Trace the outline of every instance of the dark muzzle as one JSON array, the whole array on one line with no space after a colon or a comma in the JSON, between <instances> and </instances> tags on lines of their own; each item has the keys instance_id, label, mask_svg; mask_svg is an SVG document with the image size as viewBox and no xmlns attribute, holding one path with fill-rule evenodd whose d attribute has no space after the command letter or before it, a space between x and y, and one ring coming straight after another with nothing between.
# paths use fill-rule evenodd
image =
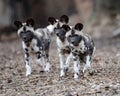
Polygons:
<instances>
[{"instance_id":1,"label":"dark muzzle","mask_svg":"<svg viewBox=\"0 0 120 96\"><path fill-rule=\"evenodd\" d=\"M32 40L34 35L33 34L31 31L27 31L25 32L21 32L20 35L21 38L25 43L30 42L32 41L30 40Z\"/></svg>"},{"instance_id":2,"label":"dark muzzle","mask_svg":"<svg viewBox=\"0 0 120 96\"><path fill-rule=\"evenodd\" d=\"M78 46L80 42L82 39L82 37L78 35L74 34L75 35L71 35L67 38L69 43L73 44L74 46Z\"/></svg>"},{"instance_id":3,"label":"dark muzzle","mask_svg":"<svg viewBox=\"0 0 120 96\"><path fill-rule=\"evenodd\" d=\"M54 30L57 36L58 37L63 41L65 38L66 31L62 28L55 28Z\"/></svg>"}]
</instances>

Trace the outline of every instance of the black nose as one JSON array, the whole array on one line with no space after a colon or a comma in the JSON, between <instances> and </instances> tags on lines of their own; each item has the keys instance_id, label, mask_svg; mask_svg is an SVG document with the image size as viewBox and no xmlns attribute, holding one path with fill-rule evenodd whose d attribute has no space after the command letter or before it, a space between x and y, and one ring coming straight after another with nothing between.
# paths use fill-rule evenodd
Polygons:
<instances>
[{"instance_id":1,"label":"black nose","mask_svg":"<svg viewBox=\"0 0 120 96\"><path fill-rule=\"evenodd\" d=\"M56 33L57 36L59 36L59 33Z\"/></svg>"},{"instance_id":2,"label":"black nose","mask_svg":"<svg viewBox=\"0 0 120 96\"><path fill-rule=\"evenodd\" d=\"M28 37L23 37L24 40L28 39L26 38Z\"/></svg>"},{"instance_id":3,"label":"black nose","mask_svg":"<svg viewBox=\"0 0 120 96\"><path fill-rule=\"evenodd\" d=\"M71 41L72 44L74 44L74 41Z\"/></svg>"},{"instance_id":4,"label":"black nose","mask_svg":"<svg viewBox=\"0 0 120 96\"><path fill-rule=\"evenodd\" d=\"M70 42L75 46L78 46L80 44L78 43L77 42L73 40L73 41Z\"/></svg>"}]
</instances>

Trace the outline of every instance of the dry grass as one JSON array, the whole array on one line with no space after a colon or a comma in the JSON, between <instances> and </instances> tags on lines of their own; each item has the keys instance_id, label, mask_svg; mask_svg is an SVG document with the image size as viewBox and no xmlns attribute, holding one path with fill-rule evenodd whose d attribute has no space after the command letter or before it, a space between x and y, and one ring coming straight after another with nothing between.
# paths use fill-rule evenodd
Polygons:
<instances>
[{"instance_id":1,"label":"dry grass","mask_svg":"<svg viewBox=\"0 0 120 96\"><path fill-rule=\"evenodd\" d=\"M60 78L59 75L60 70L59 67L59 60L56 48L55 40L53 37L50 54L51 55L50 59L52 68L50 73L43 73L41 67L35 64L35 58L31 56L32 60L31 62L32 70L32 75L28 77L25 77L25 72L24 55L22 51L21 42L18 40L6 42L0 42L0 96L71 96L66 94L71 94L74 96L119 96L120 94L120 49L119 42L115 40L111 42L112 41L106 40L108 39L102 41L100 40L95 40L96 42L97 49L93 57L93 60L92 65L95 70L95 74L92 76L86 73L83 78L83 76L82 76L77 80L73 80L73 73L72 62L68 73L66 77Z\"/></svg>"}]
</instances>

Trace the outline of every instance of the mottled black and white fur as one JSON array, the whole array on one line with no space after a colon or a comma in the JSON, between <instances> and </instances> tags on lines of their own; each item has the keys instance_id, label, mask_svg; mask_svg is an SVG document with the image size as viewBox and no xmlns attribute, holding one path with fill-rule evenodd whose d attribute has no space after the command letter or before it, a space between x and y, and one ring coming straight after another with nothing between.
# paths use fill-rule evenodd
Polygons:
<instances>
[{"instance_id":1,"label":"mottled black and white fur","mask_svg":"<svg viewBox=\"0 0 120 96\"><path fill-rule=\"evenodd\" d=\"M70 53L69 42L67 40L66 36L66 32L70 30L70 27L67 25L65 24L67 24L69 20L68 16L64 15L63 15L58 19L53 18L55 17L50 17L48 20L48 21L53 27L55 33L57 37L56 36L57 49L59 53L60 65L61 70L60 75L61 77L65 75L65 73L68 69L69 64L71 56ZM67 60L65 60L65 56L66 54L70 56L67 57Z\"/></svg>"},{"instance_id":2,"label":"mottled black and white fur","mask_svg":"<svg viewBox=\"0 0 120 96\"><path fill-rule=\"evenodd\" d=\"M89 70L90 73L93 74L93 70L91 66L91 61L93 53L95 50L95 46L93 40L89 37L91 36L86 35L84 32L84 35L82 31L83 27L83 24L79 23L77 23L74 28L73 28L68 32L66 32L70 34L67 34L67 38L69 43L69 45L71 49L73 59L74 65L74 78L78 78L79 76L79 72L81 63L85 63L85 65L83 69L83 73L87 70Z\"/></svg>"},{"instance_id":3,"label":"mottled black and white fur","mask_svg":"<svg viewBox=\"0 0 120 96\"><path fill-rule=\"evenodd\" d=\"M40 64L41 62L41 58L44 57L44 60L46 64L45 65L44 67L43 65L44 71L49 71L50 67L49 58L49 54L50 38L49 33L51 29L47 27L50 27L48 26L45 28L40 29L42 28L40 28L36 30L34 30L34 20L31 18L29 19L24 23L23 23L19 21L15 21L14 24L17 26L18 30L18 35L21 39L22 40L22 44L25 55L26 71L26 76L30 75L31 73L31 69L29 57L30 57L30 53L35 53L37 57L37 61L36 62Z\"/></svg>"}]
</instances>

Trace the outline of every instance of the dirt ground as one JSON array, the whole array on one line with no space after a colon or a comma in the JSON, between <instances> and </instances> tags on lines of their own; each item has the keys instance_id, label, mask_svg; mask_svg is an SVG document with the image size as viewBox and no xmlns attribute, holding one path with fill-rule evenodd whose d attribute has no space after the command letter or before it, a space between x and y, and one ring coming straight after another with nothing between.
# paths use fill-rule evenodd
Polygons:
<instances>
[{"instance_id":1,"label":"dirt ground","mask_svg":"<svg viewBox=\"0 0 120 96\"><path fill-rule=\"evenodd\" d=\"M72 62L66 77L60 78L59 75L60 74L59 61L58 54L56 48L55 38L52 37L52 41L50 53L51 71L52 72L47 73L43 72L41 67L36 64L35 61L35 57L32 56L31 58L32 74L28 77L25 76L25 70L24 55L22 49L21 41L19 40L5 41L0 42L0 96L120 96L120 39L114 39L106 38L98 39L94 38L95 43L97 49L93 57L92 66L94 68L95 72L93 76L91 76L87 73L84 74L84 78L82 74L78 80L74 80L73 77L73 66Z\"/></svg>"}]
</instances>

